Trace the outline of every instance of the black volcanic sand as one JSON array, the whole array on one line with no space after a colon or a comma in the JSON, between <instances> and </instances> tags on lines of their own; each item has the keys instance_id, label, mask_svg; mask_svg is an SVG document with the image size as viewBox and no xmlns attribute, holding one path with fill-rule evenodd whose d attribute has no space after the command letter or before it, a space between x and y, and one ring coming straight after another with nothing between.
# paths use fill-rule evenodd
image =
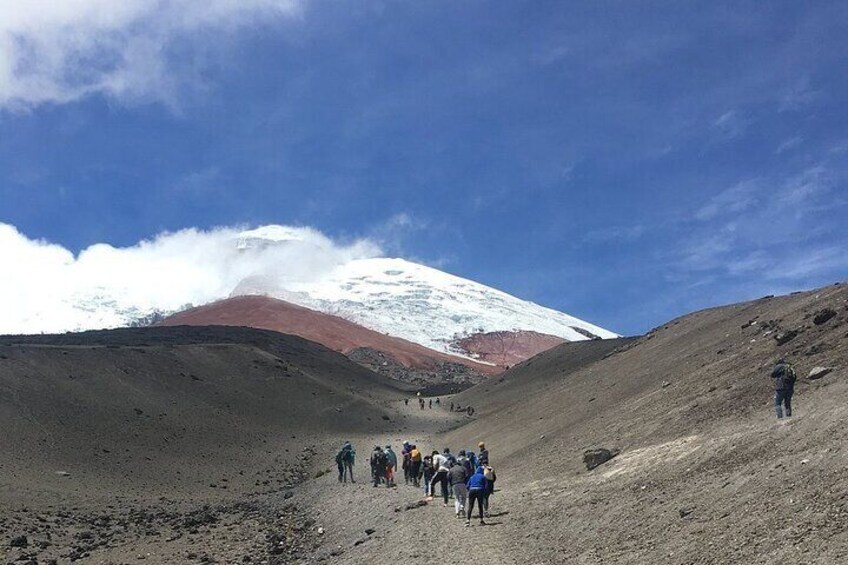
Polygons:
<instances>
[{"instance_id":1,"label":"black volcanic sand","mask_svg":"<svg viewBox=\"0 0 848 565\"><path fill-rule=\"evenodd\" d=\"M386 564L431 557L470 564L515 563L633 564L780 563L848 563L848 287L841 286L707 310L684 316L633 340L564 344L423 412L374 374L317 345L278 334L226 328L174 334L114 332L30 339L31 345L0 345L0 422L4 426L0 528L7 563L28 553L65 562L79 550L91 551L86 563L197 562L313 562ZM369 449L374 443L399 445L406 438L427 449L488 444L499 478L488 525L465 528L439 500L427 503L414 487L374 488L363 481ZM776 421L771 404L770 368L780 355L791 359L799 373L793 419ZM353 439L359 455L356 486L337 483L332 456L343 439ZM621 451L619 455L589 472L583 464L583 450L600 447ZM476 407L475 418L446 411L450 401ZM820 380L805 378L815 365L834 368ZM7 547L19 535L27 535L27 548ZM3 338L1 343L22 343L22 338ZM92 386L73 384L86 377Z\"/></svg>"}]
</instances>

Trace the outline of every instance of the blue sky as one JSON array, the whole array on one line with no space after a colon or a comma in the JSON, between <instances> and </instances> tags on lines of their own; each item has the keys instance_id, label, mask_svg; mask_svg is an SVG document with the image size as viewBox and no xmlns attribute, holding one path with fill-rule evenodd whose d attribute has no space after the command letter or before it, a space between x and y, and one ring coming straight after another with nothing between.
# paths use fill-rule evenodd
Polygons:
<instances>
[{"instance_id":1,"label":"blue sky","mask_svg":"<svg viewBox=\"0 0 848 565\"><path fill-rule=\"evenodd\" d=\"M72 0L69 10L0 6L0 219L30 237L58 243L76 252L100 241L124 247L167 230L275 223L310 226L342 242L364 237L378 241L389 254L419 260L624 333L638 333L693 309L843 281L848 273L848 109L848 5L844 2L298 2L291 0L171 1L153 11L138 0L115 5L104 0Z\"/></svg>"}]
</instances>

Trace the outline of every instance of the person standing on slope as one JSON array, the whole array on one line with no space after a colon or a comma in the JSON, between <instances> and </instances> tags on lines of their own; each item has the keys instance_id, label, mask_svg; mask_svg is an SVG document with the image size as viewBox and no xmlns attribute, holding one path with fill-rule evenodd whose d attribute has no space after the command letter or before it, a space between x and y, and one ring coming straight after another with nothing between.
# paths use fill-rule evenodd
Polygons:
<instances>
[{"instance_id":1,"label":"person standing on slope","mask_svg":"<svg viewBox=\"0 0 848 565\"><path fill-rule=\"evenodd\" d=\"M493 494L496 479L496 475L492 467L485 465L483 469L484 476L487 482L487 486L484 492L482 500L482 507L486 518L490 517L489 506L490 498Z\"/></svg>"},{"instance_id":2,"label":"person standing on slope","mask_svg":"<svg viewBox=\"0 0 848 565\"><path fill-rule=\"evenodd\" d=\"M478 444L479 450L479 454L477 458L479 465L484 466L489 464L489 453L485 446L485 442L481 442Z\"/></svg>"},{"instance_id":3,"label":"person standing on slope","mask_svg":"<svg viewBox=\"0 0 848 565\"><path fill-rule=\"evenodd\" d=\"M424 483L425 495L432 498L432 487L431 483L435 470L434 471L432 456L428 455L423 457L422 465L423 481Z\"/></svg>"},{"instance_id":4,"label":"person standing on slope","mask_svg":"<svg viewBox=\"0 0 848 565\"><path fill-rule=\"evenodd\" d=\"M390 445L386 445L385 454L387 458L386 477L388 486L395 486L394 473L397 467L397 455L393 451Z\"/></svg>"},{"instance_id":5,"label":"person standing on slope","mask_svg":"<svg viewBox=\"0 0 848 565\"><path fill-rule=\"evenodd\" d=\"M415 444L410 446L409 456L410 462L410 477L415 487L420 487L420 482L422 462L422 454Z\"/></svg>"},{"instance_id":6,"label":"person standing on slope","mask_svg":"<svg viewBox=\"0 0 848 565\"><path fill-rule=\"evenodd\" d=\"M783 419L783 408L785 405L785 414L787 418L792 416L791 400L794 393L794 387L796 379L796 374L792 365L781 358L777 362L772 371L771 376L775 384L775 390L774 403L776 415L778 419Z\"/></svg>"},{"instance_id":7,"label":"person standing on slope","mask_svg":"<svg viewBox=\"0 0 848 565\"><path fill-rule=\"evenodd\" d=\"M477 456L473 449L466 450L466 452L470 465L470 474L473 474L478 465L478 461Z\"/></svg>"},{"instance_id":8,"label":"person standing on slope","mask_svg":"<svg viewBox=\"0 0 848 565\"><path fill-rule=\"evenodd\" d=\"M411 448L410 444L405 440L402 446L401 457L402 463L401 463L404 476L405 485L409 484L411 465L410 454Z\"/></svg>"},{"instance_id":9,"label":"person standing on slope","mask_svg":"<svg viewBox=\"0 0 848 565\"><path fill-rule=\"evenodd\" d=\"M479 510L480 525L486 525L483 516L483 497L485 492L488 487L484 474L484 470L481 465L472 476L467 480L466 485L468 493L468 501L466 507L466 527L470 526L470 523L475 503L477 503Z\"/></svg>"},{"instance_id":10,"label":"person standing on slope","mask_svg":"<svg viewBox=\"0 0 848 565\"><path fill-rule=\"evenodd\" d=\"M476 468L468 457L465 450L459 450L458 455L456 462L464 467L466 471L466 478L471 476L474 472L475 467Z\"/></svg>"},{"instance_id":11,"label":"person standing on slope","mask_svg":"<svg viewBox=\"0 0 848 565\"><path fill-rule=\"evenodd\" d=\"M351 483L355 483L353 473L353 469L355 461L355 451L348 440L342 447L336 458L339 470L339 481L347 482L348 474L350 477Z\"/></svg>"},{"instance_id":12,"label":"person standing on slope","mask_svg":"<svg viewBox=\"0 0 848 565\"><path fill-rule=\"evenodd\" d=\"M456 519L465 514L465 506L467 498L467 491L466 482L470 476L464 464L459 462L461 459L468 460L461 456L454 465L450 468L449 475L449 479L453 493L455 504L455 509Z\"/></svg>"},{"instance_id":13,"label":"person standing on slope","mask_svg":"<svg viewBox=\"0 0 848 565\"><path fill-rule=\"evenodd\" d=\"M386 478L386 470L388 459L380 446L376 446L372 453L370 463L371 463L373 482L374 482L373 486L378 487L381 481Z\"/></svg>"}]
</instances>

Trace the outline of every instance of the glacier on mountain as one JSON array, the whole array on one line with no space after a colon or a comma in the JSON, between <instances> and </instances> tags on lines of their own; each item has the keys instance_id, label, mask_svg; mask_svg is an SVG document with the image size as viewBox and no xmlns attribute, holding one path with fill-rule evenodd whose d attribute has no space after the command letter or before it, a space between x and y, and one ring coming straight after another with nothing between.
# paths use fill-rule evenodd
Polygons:
<instances>
[{"instance_id":1,"label":"glacier on mountain","mask_svg":"<svg viewBox=\"0 0 848 565\"><path fill-rule=\"evenodd\" d=\"M102 244L92 246L75 257L61 247L31 240L10 228L6 230L6 250L22 268L6 275L17 297L7 293L0 333L28 333L74 331L126 326L159 319L162 315L236 295L263 294L350 320L369 328L448 353L463 354L452 347L457 339L481 332L528 330L576 341L591 337L612 338L617 334L572 316L515 297L473 281L403 259L379 257L379 248L365 239L342 246L309 227L265 226L244 232L227 228L210 232L188 230L164 235L129 248L116 248Z\"/></svg>"}]
</instances>

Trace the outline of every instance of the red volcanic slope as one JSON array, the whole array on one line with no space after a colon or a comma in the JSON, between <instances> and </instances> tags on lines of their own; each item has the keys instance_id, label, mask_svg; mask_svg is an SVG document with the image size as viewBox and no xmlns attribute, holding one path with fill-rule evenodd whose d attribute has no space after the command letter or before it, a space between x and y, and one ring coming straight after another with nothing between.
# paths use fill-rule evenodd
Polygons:
<instances>
[{"instance_id":1,"label":"red volcanic slope","mask_svg":"<svg viewBox=\"0 0 848 565\"><path fill-rule=\"evenodd\" d=\"M181 312L167 318L156 325L173 326L183 325L198 326L210 325L243 326L271 330L299 336L345 354L357 348L366 347L386 353L406 367L417 369L431 368L438 362L461 363L485 375L499 374L503 368L474 362L470 360L436 351L414 343L369 329L339 317L304 308L285 301L264 296L250 295L230 298Z\"/></svg>"},{"instance_id":2,"label":"red volcanic slope","mask_svg":"<svg viewBox=\"0 0 848 565\"><path fill-rule=\"evenodd\" d=\"M510 367L567 341L561 337L530 331L495 331L497 332L478 333L458 340L453 344L457 349L483 361L505 367Z\"/></svg>"}]
</instances>

